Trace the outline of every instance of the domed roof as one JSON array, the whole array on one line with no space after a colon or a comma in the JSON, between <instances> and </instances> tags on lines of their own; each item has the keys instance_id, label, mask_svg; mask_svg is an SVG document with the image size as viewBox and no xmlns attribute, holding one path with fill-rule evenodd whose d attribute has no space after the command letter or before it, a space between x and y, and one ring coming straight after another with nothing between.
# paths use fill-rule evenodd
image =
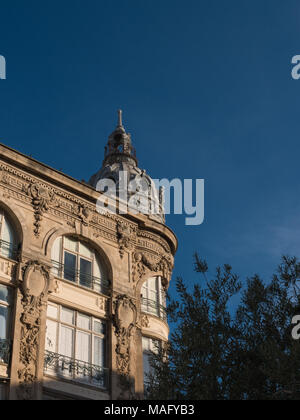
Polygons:
<instances>
[{"instance_id":1,"label":"domed roof","mask_svg":"<svg viewBox=\"0 0 300 420\"><path fill-rule=\"evenodd\" d=\"M163 190L158 191L153 180L146 173L146 171L139 168L134 147L132 146L131 135L125 132L122 122L122 111L119 111L119 118L117 127L109 137L107 146L105 148L105 155L102 167L95 175L91 177L89 184L98 190L99 181L107 179L115 182L117 196L122 199L127 198L129 205L129 209L144 214L149 215L150 218L158 221L164 224L165 218L163 204Z\"/></svg>"}]
</instances>

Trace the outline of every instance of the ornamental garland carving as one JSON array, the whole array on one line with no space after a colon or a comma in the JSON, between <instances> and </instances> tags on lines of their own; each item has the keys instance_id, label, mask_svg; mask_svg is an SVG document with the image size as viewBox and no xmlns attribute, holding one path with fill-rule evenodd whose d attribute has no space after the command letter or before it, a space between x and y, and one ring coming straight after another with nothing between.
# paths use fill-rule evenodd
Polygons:
<instances>
[{"instance_id":1,"label":"ornamental garland carving","mask_svg":"<svg viewBox=\"0 0 300 420\"><path fill-rule=\"evenodd\" d=\"M35 183L28 186L28 194L32 199L32 203L34 210L34 233L36 237L39 237L41 228L41 224L42 218L44 213L48 211L49 207L55 200L55 195L53 191L50 191L38 183Z\"/></svg>"},{"instance_id":2,"label":"ornamental garland carving","mask_svg":"<svg viewBox=\"0 0 300 420\"><path fill-rule=\"evenodd\" d=\"M40 343L40 338L41 316L50 285L50 281L49 268L36 261L29 261L23 268L23 282L20 289L21 297L22 311L20 319L21 325L20 348L19 356L20 366L18 370L19 387L17 391L19 399L26 400L31 400L35 399L35 389L37 378L38 351Z\"/></svg>"},{"instance_id":3,"label":"ornamental garland carving","mask_svg":"<svg viewBox=\"0 0 300 420\"><path fill-rule=\"evenodd\" d=\"M162 276L164 280L168 282L171 280L171 276L174 264L173 256L169 254L165 254L161 257L155 257L145 254L147 253L136 252L133 256L133 260L132 277L134 284L141 280L143 276L147 273L147 270L154 272L162 272Z\"/></svg>"}]
</instances>

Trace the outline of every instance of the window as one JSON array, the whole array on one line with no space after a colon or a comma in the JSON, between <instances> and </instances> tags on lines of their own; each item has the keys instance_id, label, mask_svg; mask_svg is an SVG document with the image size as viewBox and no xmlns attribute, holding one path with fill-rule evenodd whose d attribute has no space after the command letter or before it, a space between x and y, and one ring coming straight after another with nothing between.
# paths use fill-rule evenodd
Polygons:
<instances>
[{"instance_id":1,"label":"window","mask_svg":"<svg viewBox=\"0 0 300 420\"><path fill-rule=\"evenodd\" d=\"M99 292L105 293L108 289L109 283L107 279L106 271L100 261L98 256L94 250L84 243L75 239L67 237L61 237L56 240L53 246L52 253L53 273L57 276L69 281Z\"/></svg>"},{"instance_id":2,"label":"window","mask_svg":"<svg viewBox=\"0 0 300 420\"><path fill-rule=\"evenodd\" d=\"M11 300L12 296L11 289L5 286L0 284L0 362L4 363L8 363L10 354L10 344L9 340L10 334L10 310Z\"/></svg>"},{"instance_id":3,"label":"window","mask_svg":"<svg viewBox=\"0 0 300 420\"><path fill-rule=\"evenodd\" d=\"M14 259L16 256L17 247L16 246L16 236L13 228L12 225L7 216L3 210L0 210L0 254L6 258Z\"/></svg>"},{"instance_id":4,"label":"window","mask_svg":"<svg viewBox=\"0 0 300 420\"><path fill-rule=\"evenodd\" d=\"M146 387L149 380L149 375L150 375L152 371L151 360L153 353L157 354L159 350L160 344L160 342L151 338L147 337L143 337L142 339L143 353L143 357L144 379L144 383Z\"/></svg>"},{"instance_id":5,"label":"window","mask_svg":"<svg viewBox=\"0 0 300 420\"><path fill-rule=\"evenodd\" d=\"M162 319L166 320L166 297L164 289L162 285L161 277L152 277L145 282L142 289L142 311L159 317Z\"/></svg>"},{"instance_id":6,"label":"window","mask_svg":"<svg viewBox=\"0 0 300 420\"><path fill-rule=\"evenodd\" d=\"M47 373L55 372L63 377L98 386L105 387L107 379L105 376L106 354L106 325L104 321L84 314L68 308L50 303L48 306L47 315L46 352L46 365L48 359Z\"/></svg>"}]
</instances>

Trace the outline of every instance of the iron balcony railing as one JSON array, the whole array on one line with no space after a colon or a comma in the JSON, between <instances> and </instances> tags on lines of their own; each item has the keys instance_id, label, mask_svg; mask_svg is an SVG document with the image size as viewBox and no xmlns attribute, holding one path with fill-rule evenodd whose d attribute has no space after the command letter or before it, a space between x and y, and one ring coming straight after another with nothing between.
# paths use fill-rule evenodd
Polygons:
<instances>
[{"instance_id":1,"label":"iron balcony railing","mask_svg":"<svg viewBox=\"0 0 300 420\"><path fill-rule=\"evenodd\" d=\"M6 241L0 239L0 255L13 260L16 260L18 256L18 247Z\"/></svg>"},{"instance_id":2,"label":"iron balcony railing","mask_svg":"<svg viewBox=\"0 0 300 420\"><path fill-rule=\"evenodd\" d=\"M156 316L165 321L167 321L167 312L166 308L157 302L154 301L149 299L143 298L141 300L141 306L142 312L143 312Z\"/></svg>"},{"instance_id":3,"label":"iron balcony railing","mask_svg":"<svg viewBox=\"0 0 300 420\"><path fill-rule=\"evenodd\" d=\"M9 340L5 339L0 339L0 363L9 364L10 360L11 350L11 343Z\"/></svg>"},{"instance_id":4,"label":"iron balcony railing","mask_svg":"<svg viewBox=\"0 0 300 420\"><path fill-rule=\"evenodd\" d=\"M48 351L45 352L44 369L44 373L51 375L84 384L108 390L109 386L109 369L98 366L62 355Z\"/></svg>"},{"instance_id":5,"label":"iron balcony railing","mask_svg":"<svg viewBox=\"0 0 300 420\"><path fill-rule=\"evenodd\" d=\"M110 286L110 282L107 280L101 279L85 273L79 270L73 270L58 262L52 260L52 272L55 276L80 285L87 288L100 292L104 294L109 294Z\"/></svg>"}]
</instances>

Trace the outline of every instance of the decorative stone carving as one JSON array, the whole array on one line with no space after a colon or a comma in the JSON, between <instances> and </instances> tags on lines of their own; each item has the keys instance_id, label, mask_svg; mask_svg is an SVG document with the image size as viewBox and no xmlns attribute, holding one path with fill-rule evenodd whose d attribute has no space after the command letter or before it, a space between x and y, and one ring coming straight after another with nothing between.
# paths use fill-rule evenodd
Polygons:
<instances>
[{"instance_id":1,"label":"decorative stone carving","mask_svg":"<svg viewBox=\"0 0 300 420\"><path fill-rule=\"evenodd\" d=\"M60 281L56 280L54 282L54 291L56 294L60 294L62 290L62 286Z\"/></svg>"},{"instance_id":2,"label":"decorative stone carving","mask_svg":"<svg viewBox=\"0 0 300 420\"><path fill-rule=\"evenodd\" d=\"M8 259L2 258L0 256L0 274L5 276L8 277L12 277L14 274L16 268L16 264L11 261L6 260Z\"/></svg>"},{"instance_id":3,"label":"decorative stone carving","mask_svg":"<svg viewBox=\"0 0 300 420\"><path fill-rule=\"evenodd\" d=\"M114 303L114 314L113 321L115 330L115 334L117 338L116 354L117 358L117 370L120 375L123 376L129 377L130 373L130 339L136 326L137 318L137 310L135 305L129 297L125 295L119 295L116 299Z\"/></svg>"},{"instance_id":4,"label":"decorative stone carving","mask_svg":"<svg viewBox=\"0 0 300 420\"><path fill-rule=\"evenodd\" d=\"M20 319L21 325L20 350L19 354L20 366L18 372L19 386L17 391L19 399L26 400L30 400L35 399L35 388L37 379L37 369L41 321L41 315L43 306L46 302L46 297L50 287L50 281L49 268L36 261L29 261L23 268L23 281L21 288L22 299L21 301L23 309Z\"/></svg>"},{"instance_id":5,"label":"decorative stone carving","mask_svg":"<svg viewBox=\"0 0 300 420\"><path fill-rule=\"evenodd\" d=\"M150 324L150 323L149 319L147 315L142 315L139 323L140 328L149 328Z\"/></svg>"},{"instance_id":6,"label":"decorative stone carving","mask_svg":"<svg viewBox=\"0 0 300 420\"><path fill-rule=\"evenodd\" d=\"M169 253L164 255L160 258L146 255L145 253L138 252L133 255L133 263L132 274L133 282L136 283L146 274L147 270L154 272L162 272L163 277L166 281L170 282L174 262L172 257Z\"/></svg>"},{"instance_id":7,"label":"decorative stone carving","mask_svg":"<svg viewBox=\"0 0 300 420\"><path fill-rule=\"evenodd\" d=\"M79 218L80 218L84 226L88 226L90 217L91 217L91 213L89 209L86 205L82 204L80 204L74 207L74 214Z\"/></svg>"},{"instance_id":8,"label":"decorative stone carving","mask_svg":"<svg viewBox=\"0 0 300 420\"><path fill-rule=\"evenodd\" d=\"M105 311L106 309L107 303L107 299L106 299L103 297L97 297L96 300L96 304L101 311Z\"/></svg>"},{"instance_id":9,"label":"decorative stone carving","mask_svg":"<svg viewBox=\"0 0 300 420\"><path fill-rule=\"evenodd\" d=\"M28 194L32 199L32 203L34 210L34 233L36 237L39 237L41 228L41 223L44 212L48 211L50 204L54 202L55 195L54 192L47 189L43 186L37 183L29 184L28 190Z\"/></svg>"},{"instance_id":10,"label":"decorative stone carving","mask_svg":"<svg viewBox=\"0 0 300 420\"><path fill-rule=\"evenodd\" d=\"M95 204L81 199L78 195L70 193L54 185L4 163L0 162L0 183L2 184L3 196L25 203L33 205L34 211L34 233L36 237L40 236L42 217L45 212L53 216L62 220L73 229L76 229L75 218L79 218L83 224L91 227L95 238L102 238L119 244L120 250L120 255L124 256L126 250L131 251L137 246L144 251L149 252L158 256L165 252L167 254L171 253L170 245L166 239L157 234L140 229L134 224L118 215L108 213L101 215L97 212Z\"/></svg>"},{"instance_id":11,"label":"decorative stone carving","mask_svg":"<svg viewBox=\"0 0 300 420\"><path fill-rule=\"evenodd\" d=\"M120 254L121 258L123 258L125 253L125 249L130 250L134 248L134 243L136 239L136 228L133 227L121 220L117 222L117 233L119 246Z\"/></svg>"}]
</instances>

